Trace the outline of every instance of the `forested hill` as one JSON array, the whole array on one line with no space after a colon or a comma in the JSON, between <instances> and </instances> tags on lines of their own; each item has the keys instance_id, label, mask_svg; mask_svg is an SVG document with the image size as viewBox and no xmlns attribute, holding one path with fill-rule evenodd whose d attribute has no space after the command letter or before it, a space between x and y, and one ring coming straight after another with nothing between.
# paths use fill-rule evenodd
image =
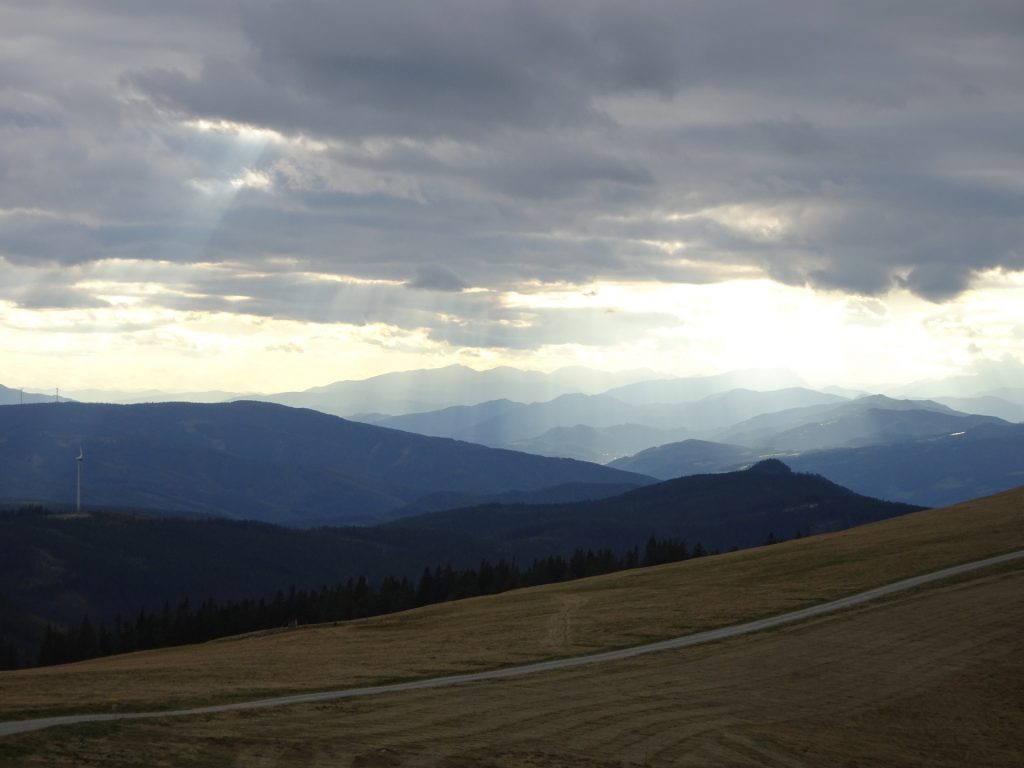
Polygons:
<instances>
[{"instance_id":1,"label":"forested hill","mask_svg":"<svg viewBox=\"0 0 1024 768\"><path fill-rule=\"evenodd\" d=\"M158 608L166 600L270 596L293 585L309 588L365 576L377 581L388 575L413 577L427 564L450 562L466 566L482 558L497 559L502 554L497 547L472 537L444 531L409 533L376 528L332 528L297 530L262 523L211 519L185 519L122 513L91 512L80 515L53 513L40 508L0 513L0 595L39 616L61 624L80 619L83 612L101 616Z\"/></svg>"},{"instance_id":2,"label":"forested hill","mask_svg":"<svg viewBox=\"0 0 1024 768\"><path fill-rule=\"evenodd\" d=\"M309 410L251 401L219 404L165 403L130 405L67 403L0 407L0 494L3 498L47 502L74 502L76 459L80 446L84 452L82 499L94 507L108 506L174 510L297 525L368 523L387 519L394 512L430 493L449 492L492 495L512 491L533 491L569 483L587 483L594 487L609 483L618 492L624 484L639 485L653 481L647 477L594 464L495 449L448 439L426 437L351 421Z\"/></svg>"},{"instance_id":3,"label":"forested hill","mask_svg":"<svg viewBox=\"0 0 1024 768\"><path fill-rule=\"evenodd\" d=\"M912 511L915 507L878 501L852 493L817 476L794 473L778 461L766 461L744 472L683 478L634 490L611 499L559 505L488 505L418 516L384 526L298 530L258 523L210 519L181 519L109 512L54 513L35 508L0 513L0 633L27 648L40 639L48 621L67 626L87 614L95 618L132 615L140 609L158 610L165 601L270 597L293 586L310 589L365 576L376 585L385 577L416 579L424 567L449 564L459 569L505 558L524 567L537 558L572 555L576 550L606 550L618 557L654 538L686 541L690 547L711 552L843 528Z\"/></svg>"},{"instance_id":4,"label":"forested hill","mask_svg":"<svg viewBox=\"0 0 1024 768\"><path fill-rule=\"evenodd\" d=\"M392 528L443 530L499 540L523 554L536 555L574 542L577 546L597 548L631 543L646 532L704 542L707 547L723 549L761 544L770 536L789 538L795 535L837 530L914 511L921 507L884 501L856 494L817 475L795 473L779 460L767 459L744 471L684 477L639 488L616 497L584 503L536 506L491 504L408 517L387 525Z\"/></svg>"}]
</instances>

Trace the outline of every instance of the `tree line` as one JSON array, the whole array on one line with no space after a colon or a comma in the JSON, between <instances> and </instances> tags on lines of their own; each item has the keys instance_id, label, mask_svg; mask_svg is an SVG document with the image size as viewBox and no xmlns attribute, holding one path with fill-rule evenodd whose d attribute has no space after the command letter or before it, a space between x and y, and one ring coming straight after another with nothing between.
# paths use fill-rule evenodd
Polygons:
<instances>
[{"instance_id":1,"label":"tree line","mask_svg":"<svg viewBox=\"0 0 1024 768\"><path fill-rule=\"evenodd\" d=\"M577 549L570 557L554 556L536 559L525 569L513 560L483 561L476 567L458 569L448 565L425 568L418 580L388 577L375 585L362 576L327 588L280 591L272 598L193 602L187 597L175 605L165 602L161 610L143 610L131 617L116 616L110 624L85 616L78 625L65 628L48 625L36 659L21 658L13 644L0 651L0 668L58 664L121 653L202 642L225 636L302 624L338 622L391 613L425 605L508 591L513 589L572 580L640 567L684 560L708 554L699 542L691 548L686 541L671 538L660 540L651 535L643 549L636 547L619 556L610 549Z\"/></svg>"}]
</instances>

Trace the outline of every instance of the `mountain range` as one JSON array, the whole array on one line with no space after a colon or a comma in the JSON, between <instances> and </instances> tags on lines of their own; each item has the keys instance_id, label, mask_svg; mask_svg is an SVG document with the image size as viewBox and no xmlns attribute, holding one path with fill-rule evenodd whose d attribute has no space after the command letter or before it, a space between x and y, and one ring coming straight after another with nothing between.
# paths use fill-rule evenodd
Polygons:
<instances>
[{"instance_id":1,"label":"mountain range","mask_svg":"<svg viewBox=\"0 0 1024 768\"><path fill-rule=\"evenodd\" d=\"M0 496L10 500L69 502L74 499L76 454L83 450L83 499L87 505L141 508L217 515L298 525L367 523L386 519L419 498L441 492L489 496L510 491L537 491L569 484L586 483L590 494L600 495L600 486L608 484L612 492L650 482L650 478L590 463L494 449L459 441L427 437L346 420L314 411L252 401L216 404L172 403L125 405L68 403L0 407Z\"/></svg>"},{"instance_id":2,"label":"mountain range","mask_svg":"<svg viewBox=\"0 0 1024 768\"><path fill-rule=\"evenodd\" d=\"M595 394L626 384L655 377L654 372L647 370L608 372L578 367L567 367L548 373L504 367L478 371L459 364L442 368L392 373L361 380L348 380L300 391L246 397L250 399L312 409L347 417L366 413L387 414L404 414L461 405L472 405L491 400L537 401L548 400L569 393Z\"/></svg>"},{"instance_id":3,"label":"mountain range","mask_svg":"<svg viewBox=\"0 0 1024 768\"><path fill-rule=\"evenodd\" d=\"M658 439L666 434L713 436L720 430L759 414L800 407L831 405L846 402L843 397L796 387L765 392L746 389L735 389L706 396L695 402L669 402L638 405L619 399L614 391L600 395L564 395L549 401L525 404L503 400L491 401L473 406L459 406L436 411L368 419L375 424L429 435L450 437L500 447L543 445L552 430L582 426L604 430L606 448L617 456L623 455L622 444L612 445L610 428L620 428L619 436L627 440L632 437L622 429L646 428L650 439Z\"/></svg>"},{"instance_id":4,"label":"mountain range","mask_svg":"<svg viewBox=\"0 0 1024 768\"><path fill-rule=\"evenodd\" d=\"M984 496L1024 485L1024 424L989 423L966 428L962 431L895 443L852 448L810 452L785 459L798 471L819 473L858 492L893 500L929 506L943 506Z\"/></svg>"},{"instance_id":5,"label":"mountain range","mask_svg":"<svg viewBox=\"0 0 1024 768\"><path fill-rule=\"evenodd\" d=\"M748 455L737 455L735 464L722 464L721 458L699 457L707 469L731 467L764 455L888 443L961 431L986 423L1008 423L994 416L962 413L935 401L899 400L880 395L849 399L800 387L763 392L741 389L713 394L695 402L631 405L611 395L564 395L548 402L525 404L502 400L392 417L371 418L372 423L422 434L447 437L552 456L569 456L625 468L620 459L652 447L687 441L724 443L749 449Z\"/></svg>"},{"instance_id":6,"label":"mountain range","mask_svg":"<svg viewBox=\"0 0 1024 768\"><path fill-rule=\"evenodd\" d=\"M563 368L548 372L501 367L480 371L461 365L451 365L446 367L388 373L363 379L347 379L298 391L264 394L211 391L186 392L79 389L67 393L70 398L84 401L128 404L171 401L212 402L247 399L315 409L341 416L351 416L363 414L398 415L459 405L473 405L492 400L504 399L526 403L546 401L565 394L600 394L611 391L623 401L634 405L691 401L719 392L742 387L764 390L805 385L801 379L788 371L754 369L700 377L668 378L646 369L611 372L576 366Z\"/></svg>"},{"instance_id":7,"label":"mountain range","mask_svg":"<svg viewBox=\"0 0 1024 768\"><path fill-rule=\"evenodd\" d=\"M921 487L863 484L861 467L874 454L873 447L914 444L964 432L985 443L976 427L1006 426L1024 416L1024 390L1010 386L980 394L981 378L962 377L919 385L922 391L968 393L927 400L871 395L834 387L813 391L788 371L754 370L699 377L655 379L649 370L607 374L577 368L545 373L504 368L481 371L451 365L440 369L404 372L265 397L353 413L362 424L553 458L569 458L660 478L743 468L765 457L780 456L857 488L927 504L961 500L974 490L1000 490L1018 481L1013 469L998 461L972 475L944 481L912 466L915 455L927 462L922 446L907 448L907 477L921 478ZM329 522L369 523L402 514L491 501L508 501L515 493L532 501L564 501L608 495L643 479L592 475L594 468L569 473L511 470L511 477L542 477L541 487L529 480L500 481L490 469L479 471L474 457L461 477L456 461L440 472L410 468L380 470L377 465L363 466L338 445L361 433L350 420L342 435L313 439L321 455L343 454L339 461L320 461L305 449L300 437L307 425L297 427L291 444L272 431L254 431L252 443L286 445L283 453L238 451L239 439L184 440L171 429L139 427L119 458L112 459L105 439L88 449L86 497L117 505L248 517L307 525ZM0 497L69 501L74 466L58 460L59 473L17 463L24 457L14 457ZM52 402L50 397L0 388L0 401ZM81 434L63 433L61 450L71 450ZM232 397L230 392L191 393L198 398ZM501 464L493 453L483 466ZM261 412L251 411L255 425L261 424ZM431 451L417 446L411 453L420 456ZM521 457L510 462L523 469L527 461ZM148 458L130 470L136 455ZM969 455L961 467L975 467ZM95 459L112 460L94 467Z\"/></svg>"},{"instance_id":8,"label":"mountain range","mask_svg":"<svg viewBox=\"0 0 1024 768\"><path fill-rule=\"evenodd\" d=\"M995 417L960 413L933 401L898 400L880 395L875 395L835 404L814 405L761 414L717 433L715 437L727 442L762 450L798 452L827 448L886 443L918 437L959 431L986 423L1007 423Z\"/></svg>"},{"instance_id":9,"label":"mountain range","mask_svg":"<svg viewBox=\"0 0 1024 768\"><path fill-rule=\"evenodd\" d=\"M1012 422L1024 422L1024 390L1021 390L1017 402L997 395L989 395L970 397L936 397L935 401L956 410L968 413L994 416Z\"/></svg>"},{"instance_id":10,"label":"mountain range","mask_svg":"<svg viewBox=\"0 0 1024 768\"><path fill-rule=\"evenodd\" d=\"M875 497L933 507L950 505L1024 485L1024 424L984 422L960 430L919 437L906 435L895 441L862 446L782 455L785 462L797 471L819 474L857 492ZM665 479L704 472L728 472L746 466L771 453L746 447L702 441L688 440L656 447L612 462L609 466Z\"/></svg>"},{"instance_id":11,"label":"mountain range","mask_svg":"<svg viewBox=\"0 0 1024 768\"><path fill-rule=\"evenodd\" d=\"M562 394L608 394L627 404L640 405L693 402L713 394L738 389L765 391L809 386L800 377L785 369L748 369L707 376L669 377L647 370L610 372L580 367L562 368L549 373L504 367L480 371L456 364L446 367L389 373L362 379L345 379L299 391L257 394L251 391L128 391L77 389L63 392L68 398L90 402L128 403L181 401L198 402L220 402L242 399L254 399L301 407L308 407L344 416L363 414L396 415L504 399L525 403L550 400ZM898 398L929 398L960 409L1019 421L1006 413L965 407L963 400L977 400L982 408L1024 407L1024 388L1019 386L1018 368L1005 361L999 371L918 382L873 390ZM823 392L851 399L874 392L831 385L818 388ZM47 393L52 392L52 385L41 387Z\"/></svg>"}]
</instances>

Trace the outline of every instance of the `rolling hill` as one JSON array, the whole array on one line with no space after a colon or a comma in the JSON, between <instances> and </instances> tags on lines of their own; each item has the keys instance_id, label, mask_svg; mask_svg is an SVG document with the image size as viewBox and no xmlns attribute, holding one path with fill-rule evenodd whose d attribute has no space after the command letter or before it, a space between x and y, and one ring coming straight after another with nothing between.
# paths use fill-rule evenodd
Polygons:
<instances>
[{"instance_id":1,"label":"rolling hill","mask_svg":"<svg viewBox=\"0 0 1024 768\"><path fill-rule=\"evenodd\" d=\"M291 586L308 589L365 576L378 584L385 576L416 579L427 565L450 564L459 569L504 558L527 565L534 559L557 555L569 558L577 548L609 549L618 556L633 548L642 549L650 537L683 539L710 549L759 545L769 538L831 531L910 512L917 508L861 497L815 476L795 474L778 461L767 461L743 472L686 478L628 491L613 498L539 505L516 503L494 504L416 515L383 526L294 530L260 523L210 519L184 519L121 513L53 513L31 509L0 514L0 596L21 619L5 629L8 636L30 646L48 621L67 626L87 615L110 621L116 613L129 616L141 609L157 610L167 601L268 597ZM586 489L564 490L572 499Z\"/></svg>"},{"instance_id":2,"label":"rolling hill","mask_svg":"<svg viewBox=\"0 0 1024 768\"><path fill-rule=\"evenodd\" d=\"M411 434L350 421L315 411L254 402L215 404L172 403L128 405L66 403L0 407L0 493L5 499L72 502L75 494L75 458L81 445L86 457L83 469L83 497L86 505L174 510L297 525L366 523L381 519L421 497L442 491L491 495L513 490L534 491L570 483L644 484L649 478L583 462L543 457Z\"/></svg>"},{"instance_id":3,"label":"rolling hill","mask_svg":"<svg viewBox=\"0 0 1024 768\"><path fill-rule=\"evenodd\" d=\"M570 551L576 547L623 549L642 544L649 535L687 539L692 544L700 541L708 550L759 545L771 535L784 538L841 529L902 514L919 508L863 497L817 476L795 473L778 460L766 460L745 471L691 476L643 487L612 498L572 504L533 506L496 504L442 511L403 518L385 526L394 529L446 530L497 541L520 559Z\"/></svg>"}]
</instances>

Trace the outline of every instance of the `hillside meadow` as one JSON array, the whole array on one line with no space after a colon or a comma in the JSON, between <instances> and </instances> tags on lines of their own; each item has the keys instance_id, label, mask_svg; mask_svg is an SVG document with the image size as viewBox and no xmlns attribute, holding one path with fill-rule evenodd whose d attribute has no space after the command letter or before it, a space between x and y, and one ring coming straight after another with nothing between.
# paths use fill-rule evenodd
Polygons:
<instances>
[{"instance_id":1,"label":"hillside meadow","mask_svg":"<svg viewBox=\"0 0 1024 768\"><path fill-rule=\"evenodd\" d=\"M500 681L324 703L207 716L70 727L9 738L0 743L0 764L23 767L136 766L370 768L614 768L723 766L797 768L880 766L1017 768L1024 742L1019 726L1024 718L1024 640L1018 630L1024 621L1024 570L986 575L909 594L824 619L714 644L604 665Z\"/></svg>"},{"instance_id":2,"label":"hillside meadow","mask_svg":"<svg viewBox=\"0 0 1024 768\"><path fill-rule=\"evenodd\" d=\"M1017 564L774 632L596 667L510 680L248 713L65 728L6 738L0 745L0 763L13 765L359 765L363 766L692 765L1015 765L1023 745L1018 726L1024 711L1024 639L1024 574ZM0 674L1 719L67 712L153 709L482 669L623 646L738 622L840 596L942 567L1024 547L1024 488L989 499L911 515L820 537L588 580L436 606L344 625L277 631L48 669Z\"/></svg>"}]
</instances>

